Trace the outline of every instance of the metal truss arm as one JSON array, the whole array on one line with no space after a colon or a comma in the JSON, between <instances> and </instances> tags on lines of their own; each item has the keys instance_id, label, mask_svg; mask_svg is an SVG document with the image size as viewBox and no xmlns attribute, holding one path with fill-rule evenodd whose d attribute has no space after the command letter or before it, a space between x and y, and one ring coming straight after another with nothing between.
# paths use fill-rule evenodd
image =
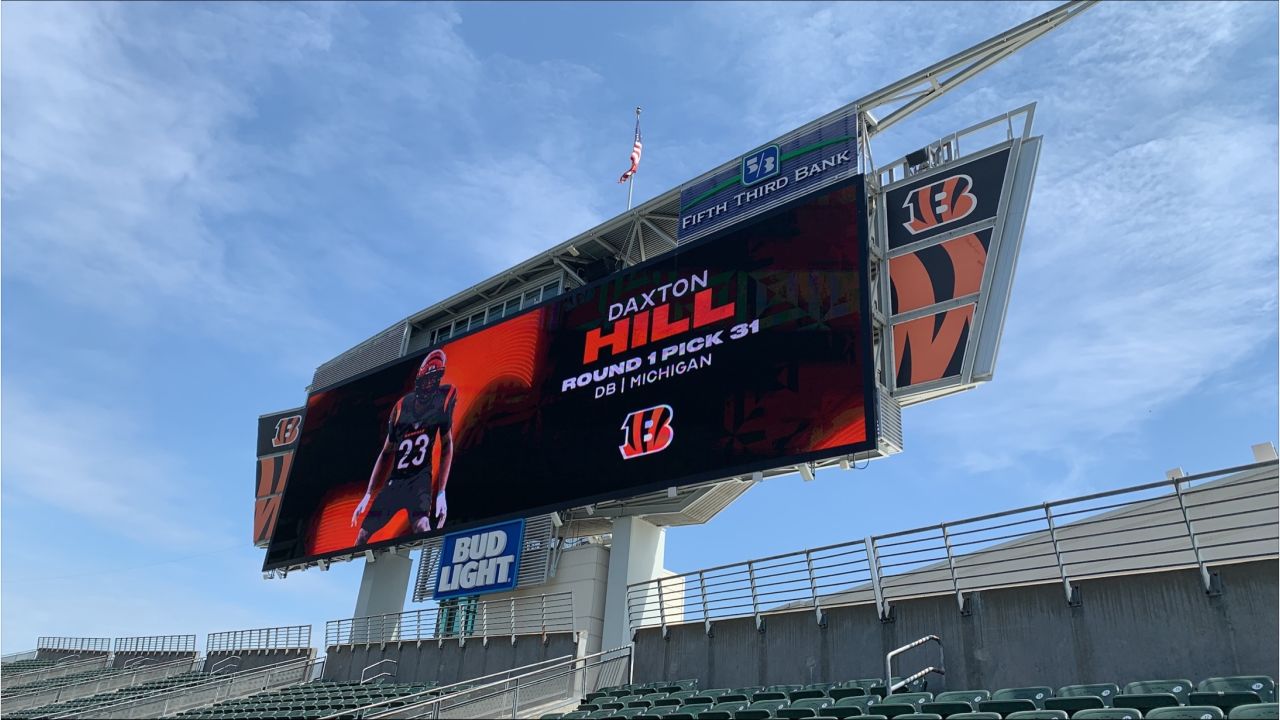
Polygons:
<instances>
[{"instance_id":1,"label":"metal truss arm","mask_svg":"<svg viewBox=\"0 0 1280 720\"><path fill-rule=\"evenodd\" d=\"M1040 37L1079 15L1096 4L1098 0L1072 0L1052 10L874 92L856 101L854 105L866 114L866 134L872 136L883 131ZM877 120L870 113L873 109L903 101L908 101Z\"/></svg>"}]
</instances>

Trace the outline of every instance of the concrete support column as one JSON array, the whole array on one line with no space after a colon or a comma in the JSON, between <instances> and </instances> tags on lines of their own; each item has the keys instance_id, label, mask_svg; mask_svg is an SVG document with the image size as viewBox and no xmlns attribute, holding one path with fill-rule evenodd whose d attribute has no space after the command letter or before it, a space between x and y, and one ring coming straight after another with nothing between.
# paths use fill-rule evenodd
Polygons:
<instances>
[{"instance_id":1,"label":"concrete support column","mask_svg":"<svg viewBox=\"0 0 1280 720\"><path fill-rule=\"evenodd\" d=\"M665 529L638 518L626 517L613 520L612 543L610 551L605 603L605 611L602 649L613 649L630 643L627 602L627 586L633 583L650 580L660 577L663 571L665 544Z\"/></svg>"},{"instance_id":2,"label":"concrete support column","mask_svg":"<svg viewBox=\"0 0 1280 720\"><path fill-rule=\"evenodd\" d=\"M408 588L412 561L407 551L383 551L366 560L353 617L360 618L403 612ZM398 623L376 622L363 623L357 620L353 629L352 642L382 642L392 640L398 631Z\"/></svg>"}]
</instances>

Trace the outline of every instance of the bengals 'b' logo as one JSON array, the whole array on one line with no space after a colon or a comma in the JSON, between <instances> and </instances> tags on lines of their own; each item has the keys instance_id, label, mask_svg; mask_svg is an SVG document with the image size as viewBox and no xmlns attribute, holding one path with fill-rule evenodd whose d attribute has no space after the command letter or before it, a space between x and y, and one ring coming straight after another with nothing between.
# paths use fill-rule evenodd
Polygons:
<instances>
[{"instance_id":1,"label":"bengals 'b' logo","mask_svg":"<svg viewBox=\"0 0 1280 720\"><path fill-rule=\"evenodd\" d=\"M276 425L276 433L272 440L273 447L280 447L291 444L297 440L300 431L301 415L295 415L280 419Z\"/></svg>"},{"instance_id":2,"label":"bengals 'b' logo","mask_svg":"<svg viewBox=\"0 0 1280 720\"><path fill-rule=\"evenodd\" d=\"M928 185L909 193L902 206L911 212L911 220L902 225L913 235L962 219L970 214L977 208L977 198L970 192L973 184L969 175L956 175Z\"/></svg>"},{"instance_id":3,"label":"bengals 'b' logo","mask_svg":"<svg viewBox=\"0 0 1280 720\"><path fill-rule=\"evenodd\" d=\"M618 447L624 460L659 452L666 449L672 442L674 435L674 430L671 426L673 411L671 406L664 404L629 413L621 428L624 432L624 443Z\"/></svg>"}]
</instances>

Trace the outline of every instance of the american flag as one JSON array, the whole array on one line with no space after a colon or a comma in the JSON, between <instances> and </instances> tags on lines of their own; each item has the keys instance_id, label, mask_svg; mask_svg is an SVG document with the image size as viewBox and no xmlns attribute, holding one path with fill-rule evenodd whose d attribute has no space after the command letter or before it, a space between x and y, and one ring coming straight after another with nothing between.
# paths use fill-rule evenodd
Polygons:
<instances>
[{"instance_id":1,"label":"american flag","mask_svg":"<svg viewBox=\"0 0 1280 720\"><path fill-rule=\"evenodd\" d=\"M636 172L641 158L642 150L642 139L638 114L637 115L633 147L630 156L630 160L631 164L629 169L623 173L618 182L623 183L629 180Z\"/></svg>"}]
</instances>

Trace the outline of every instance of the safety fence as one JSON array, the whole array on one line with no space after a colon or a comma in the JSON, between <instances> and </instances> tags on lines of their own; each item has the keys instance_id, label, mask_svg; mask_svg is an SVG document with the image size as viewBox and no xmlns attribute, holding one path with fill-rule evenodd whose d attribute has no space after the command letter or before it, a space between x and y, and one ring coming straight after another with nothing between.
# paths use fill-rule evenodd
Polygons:
<instances>
[{"instance_id":1,"label":"safety fence","mask_svg":"<svg viewBox=\"0 0 1280 720\"><path fill-rule=\"evenodd\" d=\"M514 718L539 717L545 713L563 709L588 693L606 687L628 683L631 678L631 646L626 646L552 664L500 680L479 684L469 688L382 712L370 712L376 708L360 709L361 718Z\"/></svg>"},{"instance_id":2,"label":"safety fence","mask_svg":"<svg viewBox=\"0 0 1280 720\"><path fill-rule=\"evenodd\" d=\"M1216 591L1211 565L1274 557L1280 554L1277 515L1277 462L1269 461L1192 476L1186 476L791 553L724 565L635 584L628 587L628 616L631 629L646 627L754 616L759 625L766 613L812 609L821 621L824 608L874 602L882 616L887 615L889 600L953 593L963 608L966 592L1059 581L1072 601L1074 579L1196 567L1207 592Z\"/></svg>"},{"instance_id":3,"label":"safety fence","mask_svg":"<svg viewBox=\"0 0 1280 720\"><path fill-rule=\"evenodd\" d=\"M42 636L37 638L37 651L44 650L94 652L111 652L111 638L81 637Z\"/></svg>"},{"instance_id":4,"label":"safety fence","mask_svg":"<svg viewBox=\"0 0 1280 720\"><path fill-rule=\"evenodd\" d=\"M184 635L137 636L116 638L114 642L114 653L153 653L196 652L196 634Z\"/></svg>"},{"instance_id":5,"label":"safety fence","mask_svg":"<svg viewBox=\"0 0 1280 720\"><path fill-rule=\"evenodd\" d=\"M262 668L225 675L211 675L206 681L152 694L113 705L93 707L79 713L66 715L67 718L121 719L166 717L181 712L309 681L320 674L316 667L322 668L324 662L323 658L317 660L297 659Z\"/></svg>"},{"instance_id":6,"label":"safety fence","mask_svg":"<svg viewBox=\"0 0 1280 720\"><path fill-rule=\"evenodd\" d=\"M209 633L206 638L206 653L246 650L305 649L310 647L312 627L308 625L299 625Z\"/></svg>"},{"instance_id":7,"label":"safety fence","mask_svg":"<svg viewBox=\"0 0 1280 720\"><path fill-rule=\"evenodd\" d=\"M467 599L444 601L438 607L400 613L327 621L324 641L327 646L405 641L444 638L483 638L574 631L574 612L571 592L563 592L486 601Z\"/></svg>"},{"instance_id":8,"label":"safety fence","mask_svg":"<svg viewBox=\"0 0 1280 720\"><path fill-rule=\"evenodd\" d=\"M198 668L198 660L194 656L162 664L150 665L140 669L112 671L77 682L52 688L42 688L30 693L6 696L3 701L6 714L28 709L63 702L116 690L193 671ZM18 692L22 688L13 688Z\"/></svg>"},{"instance_id":9,"label":"safety fence","mask_svg":"<svg viewBox=\"0 0 1280 720\"><path fill-rule=\"evenodd\" d=\"M16 652L0 656L0 666L11 663L16 662L35 659L38 654L38 650L29 650Z\"/></svg>"}]
</instances>

